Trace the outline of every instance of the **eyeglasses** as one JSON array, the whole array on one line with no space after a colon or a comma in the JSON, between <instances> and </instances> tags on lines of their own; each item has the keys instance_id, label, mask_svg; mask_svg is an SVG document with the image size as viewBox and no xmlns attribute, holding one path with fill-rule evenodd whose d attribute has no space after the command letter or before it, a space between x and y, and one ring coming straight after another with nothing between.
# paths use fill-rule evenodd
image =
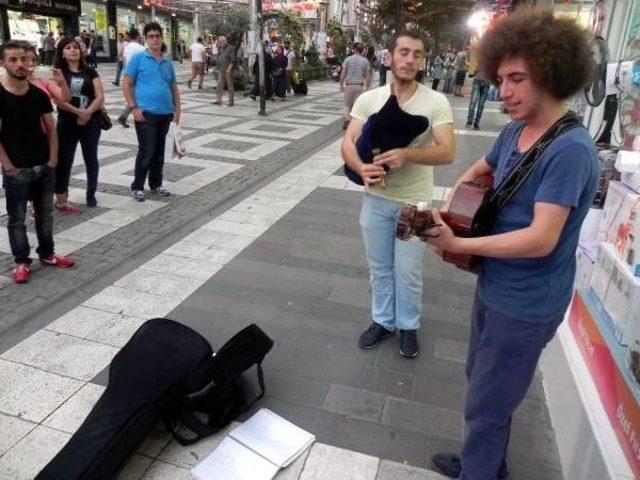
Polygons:
<instances>
[{"instance_id":1,"label":"eyeglasses","mask_svg":"<svg viewBox=\"0 0 640 480\"><path fill-rule=\"evenodd\" d=\"M149 34L145 37L148 39L158 39L162 38L162 34Z\"/></svg>"}]
</instances>

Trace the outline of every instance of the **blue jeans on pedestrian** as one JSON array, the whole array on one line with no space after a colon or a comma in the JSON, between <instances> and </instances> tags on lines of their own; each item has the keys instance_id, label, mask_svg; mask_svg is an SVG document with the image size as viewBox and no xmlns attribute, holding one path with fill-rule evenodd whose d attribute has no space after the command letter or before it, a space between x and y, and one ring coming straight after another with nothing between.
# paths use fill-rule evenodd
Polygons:
<instances>
[{"instance_id":1,"label":"blue jeans on pedestrian","mask_svg":"<svg viewBox=\"0 0 640 480\"><path fill-rule=\"evenodd\" d=\"M425 248L424 243L399 240L395 236L396 223L404 203L392 201L365 192L363 199L360 220L367 262L369 267L372 293L372 320L391 332L396 329L407 330L419 329L422 303L422 262Z\"/></svg>"},{"instance_id":2,"label":"blue jeans on pedestrian","mask_svg":"<svg viewBox=\"0 0 640 480\"><path fill-rule=\"evenodd\" d=\"M474 78L472 86L472 91L468 110L467 125L472 125L470 124L478 125L480 121L483 112L483 108L487 98L490 87L490 83L484 79Z\"/></svg>"},{"instance_id":3,"label":"blue jeans on pedestrian","mask_svg":"<svg viewBox=\"0 0 640 480\"><path fill-rule=\"evenodd\" d=\"M451 76L447 75L445 78L443 89L443 93L452 93L453 91L454 78Z\"/></svg>"},{"instance_id":4,"label":"blue jeans on pedestrian","mask_svg":"<svg viewBox=\"0 0 640 480\"><path fill-rule=\"evenodd\" d=\"M121 74L123 69L124 62L122 61L117 61L116 70L116 76L114 82L117 85L119 85L120 81Z\"/></svg>"},{"instance_id":5,"label":"blue jeans on pedestrian","mask_svg":"<svg viewBox=\"0 0 640 480\"><path fill-rule=\"evenodd\" d=\"M525 396L533 379L542 350L553 337L564 316L559 315L541 323L528 322L499 312L487 306L477 291L473 311L466 371L469 384L465 407L465 417L467 433L461 456L462 465L461 480L500 480L509 478L506 459L512 415Z\"/></svg>"},{"instance_id":6,"label":"blue jeans on pedestrian","mask_svg":"<svg viewBox=\"0 0 640 480\"><path fill-rule=\"evenodd\" d=\"M55 194L68 194L69 181L78 143L80 143L86 169L87 181L87 187L86 192L87 196L94 196L97 189L99 170L98 145L101 134L101 128L99 122L93 117L86 125L78 126L76 118L59 115L57 127L59 141L58 162L56 173Z\"/></svg>"},{"instance_id":7,"label":"blue jeans on pedestrian","mask_svg":"<svg viewBox=\"0 0 640 480\"><path fill-rule=\"evenodd\" d=\"M131 185L131 191L143 190L148 173L148 183L150 189L156 189L162 185L163 175L165 140L174 114L153 114L148 112L144 112L145 121L141 122L135 122L136 131L139 147L135 162L134 179Z\"/></svg>"},{"instance_id":8,"label":"blue jeans on pedestrian","mask_svg":"<svg viewBox=\"0 0 640 480\"><path fill-rule=\"evenodd\" d=\"M386 83L386 76L388 68L384 65L381 65L379 69L379 86L384 86Z\"/></svg>"},{"instance_id":9,"label":"blue jeans on pedestrian","mask_svg":"<svg viewBox=\"0 0 640 480\"><path fill-rule=\"evenodd\" d=\"M35 215L35 224L38 241L37 253L41 259L49 257L54 251L52 209L53 211L53 196L55 177L55 170L47 165L43 165L36 168L19 169L19 175L13 176L3 172L3 187L5 191L8 219L7 228L12 253L16 263L31 264L30 247L25 224L26 210L28 201L32 199Z\"/></svg>"}]
</instances>

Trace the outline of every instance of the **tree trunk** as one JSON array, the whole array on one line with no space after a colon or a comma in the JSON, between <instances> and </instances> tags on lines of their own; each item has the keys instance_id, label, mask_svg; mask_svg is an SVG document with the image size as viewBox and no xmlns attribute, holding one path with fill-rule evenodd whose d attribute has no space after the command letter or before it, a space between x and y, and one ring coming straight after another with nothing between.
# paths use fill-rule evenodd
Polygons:
<instances>
[{"instance_id":1,"label":"tree trunk","mask_svg":"<svg viewBox=\"0 0 640 480\"><path fill-rule=\"evenodd\" d=\"M403 16L402 0L394 0L395 4L395 32L397 33L403 31L405 28Z\"/></svg>"}]
</instances>

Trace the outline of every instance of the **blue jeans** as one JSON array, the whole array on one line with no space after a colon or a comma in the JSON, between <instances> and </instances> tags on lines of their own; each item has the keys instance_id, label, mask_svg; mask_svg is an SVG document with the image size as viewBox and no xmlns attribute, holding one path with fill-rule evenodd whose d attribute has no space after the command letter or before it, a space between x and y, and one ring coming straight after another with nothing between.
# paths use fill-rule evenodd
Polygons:
<instances>
[{"instance_id":1,"label":"blue jeans","mask_svg":"<svg viewBox=\"0 0 640 480\"><path fill-rule=\"evenodd\" d=\"M163 175L165 140L171 122L173 118L173 114L158 115L144 112L145 122L135 122L135 127L139 145L138 153L135 162L135 176L131 186L131 190L144 190L144 185L148 174L149 189L156 189L162 185Z\"/></svg>"},{"instance_id":2,"label":"blue jeans","mask_svg":"<svg viewBox=\"0 0 640 480\"><path fill-rule=\"evenodd\" d=\"M369 268L372 293L372 320L391 332L396 329L407 330L419 329L420 324L422 297L422 263L425 247L423 242L407 242L395 238L395 230L398 216L404 205L403 203L391 201L365 192L363 199L360 220L367 261Z\"/></svg>"},{"instance_id":3,"label":"blue jeans","mask_svg":"<svg viewBox=\"0 0 640 480\"><path fill-rule=\"evenodd\" d=\"M123 71L124 63L123 61L117 61L116 70L116 76L114 82L117 85L119 85L122 71Z\"/></svg>"},{"instance_id":4,"label":"blue jeans","mask_svg":"<svg viewBox=\"0 0 640 480\"><path fill-rule=\"evenodd\" d=\"M467 125L474 124L478 125L483 112L483 108L487 98L490 87L490 83L484 79L474 78L472 86L472 91L468 110Z\"/></svg>"},{"instance_id":5,"label":"blue jeans","mask_svg":"<svg viewBox=\"0 0 640 480\"><path fill-rule=\"evenodd\" d=\"M17 176L3 174L3 187L5 191L8 220L7 227L12 254L16 263L31 264L30 247L26 231L25 221L27 204L32 199L35 215L35 224L38 241L37 252L40 258L45 258L54 253L53 228L53 220L52 213L55 170L45 165L33 169L21 169Z\"/></svg>"},{"instance_id":6,"label":"blue jeans","mask_svg":"<svg viewBox=\"0 0 640 480\"><path fill-rule=\"evenodd\" d=\"M467 435L461 455L462 465L461 480L492 480L509 478L506 460L512 414L525 396L533 378L542 350L552 338L563 319L563 315L548 319L545 323L527 322L498 312L488 307L476 292L473 312L466 371L469 384L465 407L465 416Z\"/></svg>"},{"instance_id":7,"label":"blue jeans","mask_svg":"<svg viewBox=\"0 0 640 480\"><path fill-rule=\"evenodd\" d=\"M386 66L382 65L381 65L379 69L379 86L383 86L386 85L386 76L388 68Z\"/></svg>"},{"instance_id":8,"label":"blue jeans","mask_svg":"<svg viewBox=\"0 0 640 480\"><path fill-rule=\"evenodd\" d=\"M454 81L453 77L449 76L446 76L445 79L443 89L443 93L452 93L453 91L453 85Z\"/></svg>"},{"instance_id":9,"label":"blue jeans","mask_svg":"<svg viewBox=\"0 0 640 480\"><path fill-rule=\"evenodd\" d=\"M56 178L55 193L60 194L67 193L73 164L78 143L80 143L86 169L87 181L87 196L92 196L96 193L99 172L98 145L101 134L101 128L99 122L93 117L86 125L78 126L76 119L65 116L59 116L57 126L59 145L58 156L59 160L56 170Z\"/></svg>"}]
</instances>

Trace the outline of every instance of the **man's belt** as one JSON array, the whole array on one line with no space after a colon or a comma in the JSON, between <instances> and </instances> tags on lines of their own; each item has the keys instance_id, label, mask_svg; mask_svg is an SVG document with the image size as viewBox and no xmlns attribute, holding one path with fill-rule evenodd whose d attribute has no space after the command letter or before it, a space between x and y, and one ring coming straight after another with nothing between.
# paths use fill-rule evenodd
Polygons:
<instances>
[{"instance_id":1,"label":"man's belt","mask_svg":"<svg viewBox=\"0 0 640 480\"><path fill-rule=\"evenodd\" d=\"M362 86L365 84L363 83L348 83L348 82L345 84L350 85L357 85Z\"/></svg>"}]
</instances>

